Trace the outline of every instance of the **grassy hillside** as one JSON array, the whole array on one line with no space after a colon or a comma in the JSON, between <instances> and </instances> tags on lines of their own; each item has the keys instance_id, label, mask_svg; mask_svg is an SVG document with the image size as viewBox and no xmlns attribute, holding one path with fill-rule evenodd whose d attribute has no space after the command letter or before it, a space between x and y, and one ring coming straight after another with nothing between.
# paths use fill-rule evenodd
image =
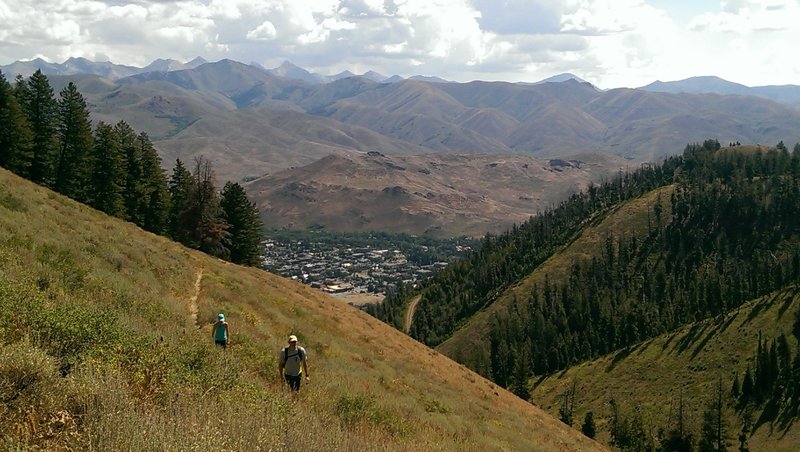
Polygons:
<instances>
[{"instance_id":1,"label":"grassy hillside","mask_svg":"<svg viewBox=\"0 0 800 452\"><path fill-rule=\"evenodd\" d=\"M577 366L535 382L532 400L556 416L560 407L562 394L576 385L575 418L580 423L587 411L592 411L599 425L606 424L610 415L609 401L613 398L624 401L624 407L629 410L639 407L654 431L662 427L668 427L671 414L674 423L676 405L681 393L688 408L689 428L698 432L703 409L715 392L715 385L721 376L725 391L731 387L735 371L742 377L748 365L752 366L760 332L771 339L784 333L791 338L792 323L795 313L800 307L800 293L794 288L752 301L725 316L692 324L675 331ZM755 430L748 443L752 450L795 451L800 441L800 427L790 420L773 419L767 414L755 418ZM733 409L728 414L730 443L738 445L737 437L741 428L741 421Z\"/></svg>"},{"instance_id":2,"label":"grassy hillside","mask_svg":"<svg viewBox=\"0 0 800 452\"><path fill-rule=\"evenodd\" d=\"M0 442L3 448L24 449L29 447L117 450L220 448L231 450L596 450L602 448L530 405L452 361L348 305L306 287L256 269L235 266L203 255L104 215L0 170L0 377ZM296 401L286 394L276 375L276 354L288 333L297 334L308 351L311 381ZM232 347L225 353L210 344L210 325L218 312L224 312L232 324Z\"/></svg>"},{"instance_id":3,"label":"grassy hillside","mask_svg":"<svg viewBox=\"0 0 800 452\"><path fill-rule=\"evenodd\" d=\"M570 268L576 261L589 259L602 253L606 237L610 234L644 237L648 232L648 214L652 215L652 207L658 198L668 199L675 187L670 185L629 201L594 219L592 224L583 229L578 237L528 275L500 295L496 301L470 319L468 323L457 331L437 348L443 353L460 361L465 360L469 363L470 350L477 346L476 342L488 338L490 322L494 313L508 310L518 299L522 299L537 285L541 286L547 278L555 280L567 274ZM665 216L669 216L669 204L665 204Z\"/></svg>"}]
</instances>

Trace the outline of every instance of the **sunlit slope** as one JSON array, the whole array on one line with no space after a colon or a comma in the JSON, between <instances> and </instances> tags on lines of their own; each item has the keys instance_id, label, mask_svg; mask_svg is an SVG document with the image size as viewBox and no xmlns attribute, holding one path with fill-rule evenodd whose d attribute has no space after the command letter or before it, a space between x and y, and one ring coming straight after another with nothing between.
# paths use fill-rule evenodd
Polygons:
<instances>
[{"instance_id":1,"label":"sunlit slope","mask_svg":"<svg viewBox=\"0 0 800 452\"><path fill-rule=\"evenodd\" d=\"M518 283L498 296L497 300L483 310L474 315L465 326L459 329L447 340L438 347L440 351L462 362L468 362L471 356L469 352L478 341L488 340L490 322L493 313L506 309L517 299L524 300L535 285L542 286L547 277L551 283L557 283L567 276L573 263L580 260L590 259L602 253L605 240L609 235L618 236L645 236L648 231L648 217L654 222L652 208L657 199L668 200L675 186L667 186L621 204L610 211L598 215L594 218L587 220L587 224L576 238L559 252L555 254ZM671 208L668 202L664 202L665 217L669 217Z\"/></svg>"},{"instance_id":2,"label":"sunlit slope","mask_svg":"<svg viewBox=\"0 0 800 452\"><path fill-rule=\"evenodd\" d=\"M800 306L800 292L794 287L750 302L724 316L688 325L675 331L576 366L535 382L531 400L557 416L564 391L575 385L576 391L574 420L582 421L587 411L592 411L599 425L607 424L610 414L609 401L615 397L629 413L638 406L646 421L656 429L667 426L671 418L674 423L679 396L683 394L688 427L698 433L703 411L714 394L720 377L726 396L737 371L741 381L747 367L754 368L753 358L758 345L759 334L770 341L785 333L793 348L792 323ZM750 451L770 450L797 451L800 444L800 428L792 419L772 418L759 410L754 420L757 427L749 441ZM728 413L730 443L737 445L741 424L740 414L731 409Z\"/></svg>"},{"instance_id":3,"label":"sunlit slope","mask_svg":"<svg viewBox=\"0 0 800 452\"><path fill-rule=\"evenodd\" d=\"M0 350L1 444L5 446L118 450L184 450L203 447L245 450L593 450L602 448L548 415L438 353L352 307L309 288L259 270L227 264L97 212L0 170ZM278 382L275 358L288 333L297 334L308 351L311 383L306 385L295 402ZM224 312L231 324L233 344L226 353L212 347L209 327L218 312Z\"/></svg>"}]
</instances>

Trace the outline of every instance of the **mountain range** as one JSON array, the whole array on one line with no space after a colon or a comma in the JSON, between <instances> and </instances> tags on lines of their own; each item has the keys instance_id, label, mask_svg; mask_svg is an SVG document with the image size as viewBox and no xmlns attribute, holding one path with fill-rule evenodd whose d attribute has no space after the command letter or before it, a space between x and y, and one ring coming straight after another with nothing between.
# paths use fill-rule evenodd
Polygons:
<instances>
[{"instance_id":1,"label":"mountain range","mask_svg":"<svg viewBox=\"0 0 800 452\"><path fill-rule=\"evenodd\" d=\"M715 79L653 85L645 88L601 90L568 74L535 84L477 81L459 84L429 77L388 78L373 72L358 76L346 72L325 78L287 62L272 70L228 60L210 63L197 59L185 64L162 59L141 70L72 58L63 64L46 66L40 59L24 64L42 66L56 92L74 81L85 97L95 121L116 122L123 119L150 136L169 170L177 157L187 162L201 155L211 160L220 180L251 181L263 176L278 177L279 172L312 164L332 154L346 159L373 151L388 157L419 155L519 155L541 159L569 160L575 154L603 154L627 160L630 166L656 161L681 151L686 144L713 137L725 142L777 144L800 142L800 109L747 93L747 89ZM461 196L490 196L464 179ZM379 191L395 185L380 186L378 178L370 189ZM352 198L342 198L330 205L344 205ZM340 167L317 164L317 171ZM339 220L329 223L334 230L344 223ZM360 190L346 181L335 184ZM615 170L621 166L616 162L606 170ZM653 90L693 91L697 92L659 92ZM409 194L419 190L402 186ZM422 229L438 226L435 220ZM736 94L708 93L714 90ZM354 205L342 211L359 210ZM338 175L320 176L334 180Z\"/></svg>"},{"instance_id":2,"label":"mountain range","mask_svg":"<svg viewBox=\"0 0 800 452\"><path fill-rule=\"evenodd\" d=\"M751 87L736 83L712 76L704 76L669 82L657 81L642 87L640 89L653 92L684 93L711 93L727 95L753 96L763 98L794 107L800 107L800 86L794 85L776 85Z\"/></svg>"}]
</instances>

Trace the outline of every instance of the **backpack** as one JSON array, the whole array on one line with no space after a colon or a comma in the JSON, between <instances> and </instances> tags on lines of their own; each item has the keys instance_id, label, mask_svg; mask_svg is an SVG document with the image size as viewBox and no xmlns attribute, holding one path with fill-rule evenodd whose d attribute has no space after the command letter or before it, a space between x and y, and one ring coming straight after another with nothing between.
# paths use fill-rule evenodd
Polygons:
<instances>
[{"instance_id":1,"label":"backpack","mask_svg":"<svg viewBox=\"0 0 800 452\"><path fill-rule=\"evenodd\" d=\"M303 349L298 347L297 352L297 353L290 355L288 355L288 347L284 347L282 350L281 355L281 365L285 365L289 357L299 356L301 361L305 360L305 354Z\"/></svg>"}]
</instances>

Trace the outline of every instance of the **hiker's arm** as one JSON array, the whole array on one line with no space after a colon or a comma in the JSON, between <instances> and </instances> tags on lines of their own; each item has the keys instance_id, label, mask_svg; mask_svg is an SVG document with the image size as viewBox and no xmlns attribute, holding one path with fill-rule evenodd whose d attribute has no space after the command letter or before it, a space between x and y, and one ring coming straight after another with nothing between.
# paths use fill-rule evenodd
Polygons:
<instances>
[{"instance_id":1,"label":"hiker's arm","mask_svg":"<svg viewBox=\"0 0 800 452\"><path fill-rule=\"evenodd\" d=\"M226 344L229 344L230 342L230 331L229 324L226 323L225 325L226 335Z\"/></svg>"},{"instance_id":2,"label":"hiker's arm","mask_svg":"<svg viewBox=\"0 0 800 452\"><path fill-rule=\"evenodd\" d=\"M303 371L305 375L305 378L308 382L310 379L308 372L307 362L304 358L303 363Z\"/></svg>"},{"instance_id":3,"label":"hiker's arm","mask_svg":"<svg viewBox=\"0 0 800 452\"><path fill-rule=\"evenodd\" d=\"M278 365L279 371L279 377L282 382L284 379L284 364L282 361L282 357L279 356L279 367Z\"/></svg>"}]
</instances>

